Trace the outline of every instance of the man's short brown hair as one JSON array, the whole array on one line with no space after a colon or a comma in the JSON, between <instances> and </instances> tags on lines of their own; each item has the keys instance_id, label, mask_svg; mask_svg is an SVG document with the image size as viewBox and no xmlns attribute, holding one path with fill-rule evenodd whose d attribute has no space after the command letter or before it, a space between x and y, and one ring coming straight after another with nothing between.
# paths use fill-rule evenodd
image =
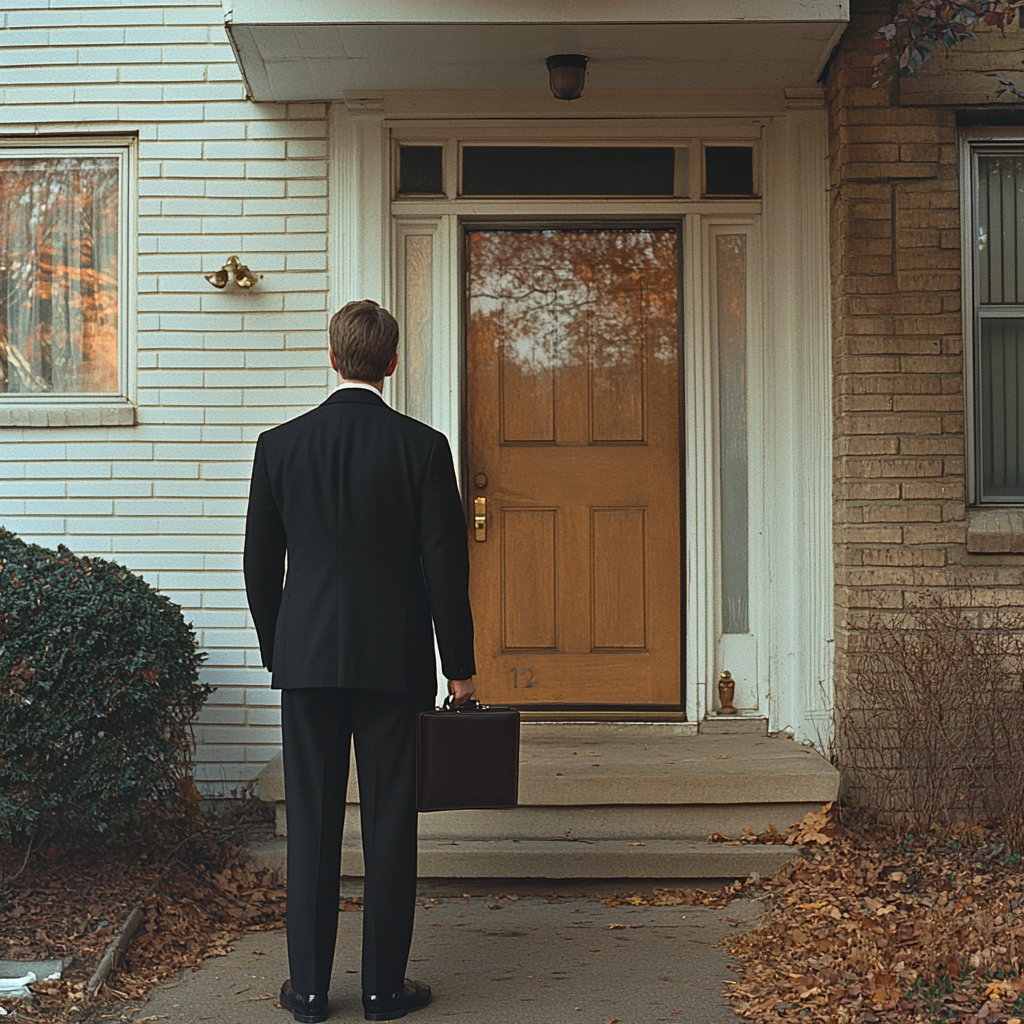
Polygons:
<instances>
[{"instance_id":1,"label":"man's short brown hair","mask_svg":"<svg viewBox=\"0 0 1024 1024\"><path fill-rule=\"evenodd\" d=\"M397 349L399 337L399 326L393 315L372 300L367 299L349 302L333 315L329 327L330 346L335 358L338 372L347 380L375 383L383 379Z\"/></svg>"}]
</instances>

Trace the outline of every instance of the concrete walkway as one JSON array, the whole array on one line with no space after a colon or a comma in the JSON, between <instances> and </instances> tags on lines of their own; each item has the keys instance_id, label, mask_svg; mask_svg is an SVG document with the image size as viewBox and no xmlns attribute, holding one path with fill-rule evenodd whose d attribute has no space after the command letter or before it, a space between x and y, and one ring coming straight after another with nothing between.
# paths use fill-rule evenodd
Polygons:
<instances>
[{"instance_id":1,"label":"concrete walkway","mask_svg":"<svg viewBox=\"0 0 1024 1024\"><path fill-rule=\"evenodd\" d=\"M753 927L763 909L759 903L739 899L724 909L697 907L610 907L584 896L555 899L535 894L512 899L446 894L421 900L408 974L433 985L434 1004L407 1017L418 1024L450 1018L481 1024L606 1024L613 1019L625 1024L677 1021L689 1024L735 1024L736 1016L722 998L723 980L732 977L726 952L714 946L728 933ZM283 1024L291 1018L275 1005L281 982L288 973L284 932L247 934L236 941L234 952L156 988L140 1015L179 1024ZM360 912L341 913L338 949L331 995L332 1023L362 1022L359 979ZM514 894L515 886L491 890Z\"/></svg>"}]
</instances>

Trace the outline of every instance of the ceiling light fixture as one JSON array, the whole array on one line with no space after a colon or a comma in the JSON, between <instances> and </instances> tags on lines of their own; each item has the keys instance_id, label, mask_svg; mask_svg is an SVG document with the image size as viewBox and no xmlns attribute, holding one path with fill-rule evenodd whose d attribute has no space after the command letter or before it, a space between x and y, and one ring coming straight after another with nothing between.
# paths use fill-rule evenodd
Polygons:
<instances>
[{"instance_id":1,"label":"ceiling light fixture","mask_svg":"<svg viewBox=\"0 0 1024 1024\"><path fill-rule=\"evenodd\" d=\"M588 58L580 54L560 54L549 56L546 61L549 72L549 84L555 98L570 101L580 98L584 85Z\"/></svg>"}]
</instances>

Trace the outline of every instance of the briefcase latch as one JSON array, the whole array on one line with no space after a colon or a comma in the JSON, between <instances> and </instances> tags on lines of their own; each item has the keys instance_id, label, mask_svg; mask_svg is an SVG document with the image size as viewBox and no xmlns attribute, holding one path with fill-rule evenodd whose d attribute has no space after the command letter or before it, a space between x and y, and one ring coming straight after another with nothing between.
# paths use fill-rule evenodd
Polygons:
<instances>
[{"instance_id":1,"label":"briefcase latch","mask_svg":"<svg viewBox=\"0 0 1024 1024\"><path fill-rule=\"evenodd\" d=\"M474 519L475 541L482 542L486 541L487 525L487 498L482 496L474 499Z\"/></svg>"}]
</instances>

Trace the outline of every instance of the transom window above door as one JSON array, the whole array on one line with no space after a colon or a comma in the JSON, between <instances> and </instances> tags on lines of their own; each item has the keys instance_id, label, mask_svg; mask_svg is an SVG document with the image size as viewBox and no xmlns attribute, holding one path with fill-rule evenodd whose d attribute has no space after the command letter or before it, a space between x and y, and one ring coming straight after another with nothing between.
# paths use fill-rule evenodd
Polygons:
<instances>
[{"instance_id":1,"label":"transom window above door","mask_svg":"<svg viewBox=\"0 0 1024 1024\"><path fill-rule=\"evenodd\" d=\"M0 401L23 399L112 398L125 394L127 318L124 313L127 145L115 144L108 146L0 146Z\"/></svg>"},{"instance_id":2,"label":"transom window above door","mask_svg":"<svg viewBox=\"0 0 1024 1024\"><path fill-rule=\"evenodd\" d=\"M759 199L759 178L756 146L747 140L690 140L681 145L507 144L492 144L482 140L428 144L420 141L401 142L395 149L395 193L396 199L541 197L680 199L712 198Z\"/></svg>"}]
</instances>

